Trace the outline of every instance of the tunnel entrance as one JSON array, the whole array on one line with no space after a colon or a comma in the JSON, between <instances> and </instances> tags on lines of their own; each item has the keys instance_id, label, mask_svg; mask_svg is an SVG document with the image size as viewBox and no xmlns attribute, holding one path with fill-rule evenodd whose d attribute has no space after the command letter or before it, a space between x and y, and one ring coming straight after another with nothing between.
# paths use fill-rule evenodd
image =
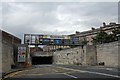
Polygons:
<instances>
[{"instance_id":1,"label":"tunnel entrance","mask_svg":"<svg viewBox=\"0 0 120 80\"><path fill-rule=\"evenodd\" d=\"M44 56L41 56L37 57L32 57L32 65L36 65L45 64L52 64L53 60L53 58L54 57L50 56L45 57L47 56L42 57Z\"/></svg>"}]
</instances>

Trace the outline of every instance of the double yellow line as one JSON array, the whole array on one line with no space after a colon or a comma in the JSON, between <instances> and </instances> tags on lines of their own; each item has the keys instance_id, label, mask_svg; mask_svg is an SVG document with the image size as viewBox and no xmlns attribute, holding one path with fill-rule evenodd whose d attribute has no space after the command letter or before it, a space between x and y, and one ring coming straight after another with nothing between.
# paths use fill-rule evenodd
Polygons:
<instances>
[{"instance_id":1,"label":"double yellow line","mask_svg":"<svg viewBox=\"0 0 120 80\"><path fill-rule=\"evenodd\" d=\"M24 71L29 71L27 70L21 70L23 71L19 71L13 72L3 77L5 78L2 79L1 77L0 80L5 80L4 79L12 77L17 74Z\"/></svg>"}]
</instances>

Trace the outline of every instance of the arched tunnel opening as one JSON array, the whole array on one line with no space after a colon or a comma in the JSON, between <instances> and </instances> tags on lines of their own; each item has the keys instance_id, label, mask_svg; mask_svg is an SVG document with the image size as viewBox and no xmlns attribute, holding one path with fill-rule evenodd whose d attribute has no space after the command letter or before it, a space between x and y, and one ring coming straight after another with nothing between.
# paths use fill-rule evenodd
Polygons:
<instances>
[{"instance_id":1,"label":"arched tunnel opening","mask_svg":"<svg viewBox=\"0 0 120 80\"><path fill-rule=\"evenodd\" d=\"M45 64L52 64L53 60L53 56L38 56L40 57L36 56L38 57L32 57L32 65L36 65Z\"/></svg>"}]
</instances>

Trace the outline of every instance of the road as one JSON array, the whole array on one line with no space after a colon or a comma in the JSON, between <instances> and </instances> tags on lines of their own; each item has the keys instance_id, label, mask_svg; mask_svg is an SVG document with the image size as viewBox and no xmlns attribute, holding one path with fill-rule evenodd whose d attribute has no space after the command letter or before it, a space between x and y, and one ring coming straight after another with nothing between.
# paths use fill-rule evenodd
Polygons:
<instances>
[{"instance_id":1,"label":"road","mask_svg":"<svg viewBox=\"0 0 120 80\"><path fill-rule=\"evenodd\" d=\"M35 65L37 66L33 66L33 68L29 70L26 70L13 73L6 77L6 79L11 80L16 78L20 80L20 79L23 80L27 78L34 80L34 79L37 80L34 78L48 78L46 79L51 78L76 78L74 79L82 78L80 79L85 78L108 78L106 79L115 78L120 78L120 76L117 74L120 74L120 72L116 69L109 68L97 67L83 67L79 66L67 65Z\"/></svg>"}]
</instances>

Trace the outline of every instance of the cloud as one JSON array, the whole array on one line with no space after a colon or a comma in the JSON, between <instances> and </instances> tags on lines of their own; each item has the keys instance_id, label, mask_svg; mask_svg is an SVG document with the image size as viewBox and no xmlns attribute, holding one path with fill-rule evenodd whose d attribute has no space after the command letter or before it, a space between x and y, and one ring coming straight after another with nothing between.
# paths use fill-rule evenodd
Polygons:
<instances>
[{"instance_id":1,"label":"cloud","mask_svg":"<svg viewBox=\"0 0 120 80\"><path fill-rule=\"evenodd\" d=\"M3 2L118 2L120 0L0 0Z\"/></svg>"},{"instance_id":2,"label":"cloud","mask_svg":"<svg viewBox=\"0 0 120 80\"><path fill-rule=\"evenodd\" d=\"M103 21L104 22L108 22L106 23L113 22L117 22L118 12L117 11L118 6L117 3L107 2L106 3L102 2L99 3L95 2L91 3L85 2L77 3L65 2L67 3L61 2L62 3L54 2L37 2L39 3L33 2L22 2L12 3L8 2L10 3L3 3L2 7L3 9L3 16L2 14L3 20L3 29L16 35L22 39L24 37L22 37L24 33L29 33L48 34L53 34L58 35L63 34L71 34L75 32L76 31L83 31L88 30L92 27L100 27Z\"/></svg>"}]
</instances>

